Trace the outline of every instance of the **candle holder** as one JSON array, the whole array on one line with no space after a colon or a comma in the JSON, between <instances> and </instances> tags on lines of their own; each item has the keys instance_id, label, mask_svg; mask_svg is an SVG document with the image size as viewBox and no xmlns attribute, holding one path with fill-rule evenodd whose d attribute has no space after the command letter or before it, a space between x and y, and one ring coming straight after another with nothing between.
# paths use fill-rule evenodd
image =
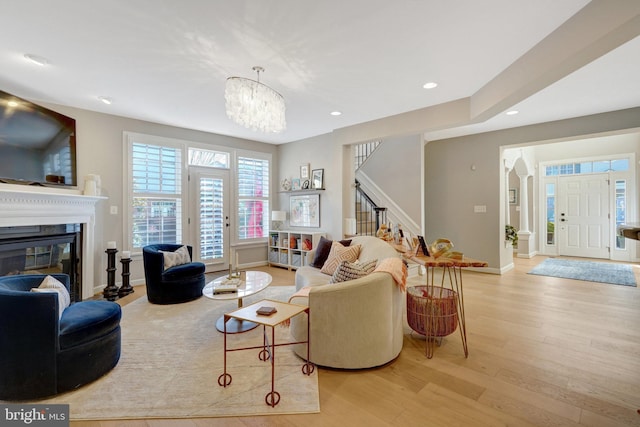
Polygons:
<instances>
[{"instance_id":1,"label":"candle holder","mask_svg":"<svg viewBox=\"0 0 640 427\"><path fill-rule=\"evenodd\" d=\"M118 291L118 296L123 297L129 294L134 292L134 288L130 284L130 268L131 258L126 258L122 257L120 261L122 265L122 285Z\"/></svg>"},{"instance_id":2,"label":"candle holder","mask_svg":"<svg viewBox=\"0 0 640 427\"><path fill-rule=\"evenodd\" d=\"M115 284L116 260L116 254L118 250L114 248L109 248L104 252L107 253L107 259L108 263L106 271L107 271L107 286L104 288L103 293L104 298L110 301L114 301L118 296L118 288Z\"/></svg>"}]
</instances>

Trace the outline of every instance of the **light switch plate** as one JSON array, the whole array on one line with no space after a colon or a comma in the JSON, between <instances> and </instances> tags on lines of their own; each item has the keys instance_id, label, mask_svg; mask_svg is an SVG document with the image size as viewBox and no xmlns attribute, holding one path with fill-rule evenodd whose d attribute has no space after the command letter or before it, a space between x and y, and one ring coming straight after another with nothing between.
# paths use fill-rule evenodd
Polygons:
<instances>
[{"instance_id":1,"label":"light switch plate","mask_svg":"<svg viewBox=\"0 0 640 427\"><path fill-rule=\"evenodd\" d=\"M116 206L110 206L110 214L115 215L119 214L118 213L118 207Z\"/></svg>"},{"instance_id":2,"label":"light switch plate","mask_svg":"<svg viewBox=\"0 0 640 427\"><path fill-rule=\"evenodd\" d=\"M486 205L475 205L474 208L474 213L486 213Z\"/></svg>"}]
</instances>

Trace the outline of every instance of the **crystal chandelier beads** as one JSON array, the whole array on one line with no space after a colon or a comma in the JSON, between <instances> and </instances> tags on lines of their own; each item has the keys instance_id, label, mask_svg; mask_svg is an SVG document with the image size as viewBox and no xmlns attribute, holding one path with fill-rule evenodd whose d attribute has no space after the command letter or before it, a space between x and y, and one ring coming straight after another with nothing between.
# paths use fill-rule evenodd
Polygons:
<instances>
[{"instance_id":1,"label":"crystal chandelier beads","mask_svg":"<svg viewBox=\"0 0 640 427\"><path fill-rule=\"evenodd\" d=\"M279 133L286 129L285 108L284 98L278 92L259 82L259 73L265 69L256 66L252 69L258 73L258 80L254 80L240 77L229 77L226 82L225 95L227 117L235 122L247 128L267 133Z\"/></svg>"}]
</instances>

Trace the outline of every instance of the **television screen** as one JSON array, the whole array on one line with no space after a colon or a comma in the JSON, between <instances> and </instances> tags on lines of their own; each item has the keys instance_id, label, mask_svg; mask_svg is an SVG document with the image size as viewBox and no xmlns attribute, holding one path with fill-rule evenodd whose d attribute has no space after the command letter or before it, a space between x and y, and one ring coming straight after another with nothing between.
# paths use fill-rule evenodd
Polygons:
<instances>
[{"instance_id":1,"label":"television screen","mask_svg":"<svg viewBox=\"0 0 640 427\"><path fill-rule=\"evenodd\" d=\"M76 167L76 148L75 119L66 116L0 90L0 182L42 185L62 185L77 186Z\"/></svg>"}]
</instances>

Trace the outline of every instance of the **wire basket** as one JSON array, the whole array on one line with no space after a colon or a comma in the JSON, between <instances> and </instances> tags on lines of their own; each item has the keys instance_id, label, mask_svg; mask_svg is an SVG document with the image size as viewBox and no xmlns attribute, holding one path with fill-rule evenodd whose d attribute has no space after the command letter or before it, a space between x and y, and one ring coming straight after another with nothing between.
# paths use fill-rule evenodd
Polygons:
<instances>
[{"instance_id":1,"label":"wire basket","mask_svg":"<svg viewBox=\"0 0 640 427\"><path fill-rule=\"evenodd\" d=\"M416 286L407 288L407 318L409 326L416 332L422 335L430 337L443 337L451 334L456 331L458 324L457 295L455 291L443 287L435 286Z\"/></svg>"}]
</instances>

